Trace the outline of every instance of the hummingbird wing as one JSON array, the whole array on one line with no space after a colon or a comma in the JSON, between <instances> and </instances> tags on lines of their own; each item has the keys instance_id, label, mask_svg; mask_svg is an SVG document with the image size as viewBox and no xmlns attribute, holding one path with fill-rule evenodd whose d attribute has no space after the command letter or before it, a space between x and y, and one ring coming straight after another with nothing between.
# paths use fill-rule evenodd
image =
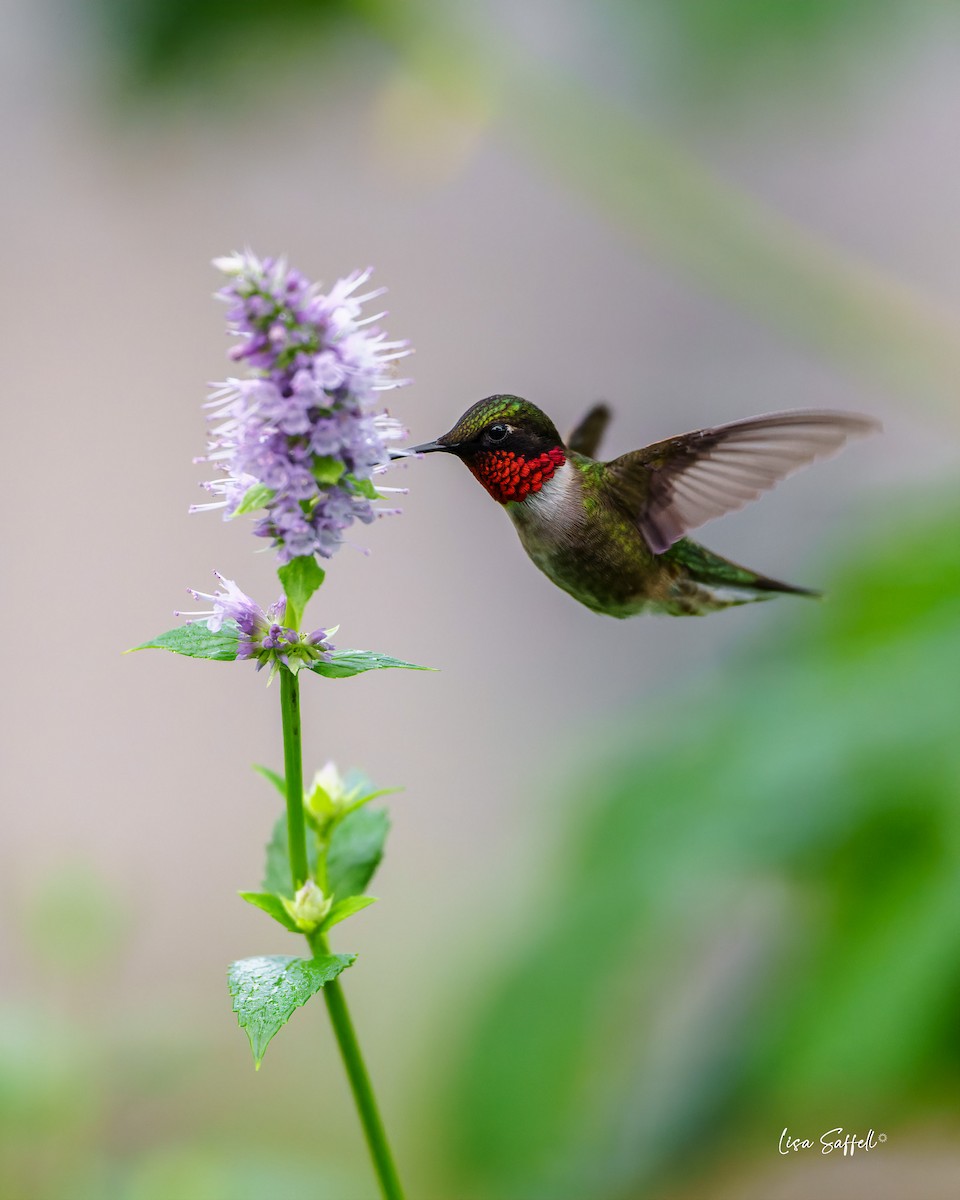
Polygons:
<instances>
[{"instance_id":1,"label":"hummingbird wing","mask_svg":"<svg viewBox=\"0 0 960 1200\"><path fill-rule=\"evenodd\" d=\"M678 436L625 455L607 464L637 518L638 525L653 552L659 555L687 533L714 518L739 509L797 469L818 458L835 453L850 436L879 430L879 422L861 415L824 411L794 411L761 416Z\"/></svg>"},{"instance_id":2,"label":"hummingbird wing","mask_svg":"<svg viewBox=\"0 0 960 1200\"><path fill-rule=\"evenodd\" d=\"M568 437L567 446L570 450L588 457L595 458L600 442L611 417L610 409L603 403L599 403L590 409Z\"/></svg>"}]
</instances>

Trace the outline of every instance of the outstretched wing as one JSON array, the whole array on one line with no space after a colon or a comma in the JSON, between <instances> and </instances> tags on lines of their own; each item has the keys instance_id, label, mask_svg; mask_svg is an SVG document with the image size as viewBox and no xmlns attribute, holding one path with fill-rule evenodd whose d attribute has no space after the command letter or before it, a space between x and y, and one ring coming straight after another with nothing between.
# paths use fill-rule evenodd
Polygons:
<instances>
[{"instance_id":1,"label":"outstretched wing","mask_svg":"<svg viewBox=\"0 0 960 1200\"><path fill-rule=\"evenodd\" d=\"M607 465L618 478L624 495L636 512L638 524L651 549L659 555L688 532L712 519L740 508L807 463L836 452L850 436L879 430L879 422L857 414L817 411L793 411L762 416L685 434L624 455Z\"/></svg>"},{"instance_id":2,"label":"outstretched wing","mask_svg":"<svg viewBox=\"0 0 960 1200\"><path fill-rule=\"evenodd\" d=\"M609 408L600 402L589 411L572 432L567 440L567 445L570 450L589 457L596 457L596 453L611 416Z\"/></svg>"}]
</instances>

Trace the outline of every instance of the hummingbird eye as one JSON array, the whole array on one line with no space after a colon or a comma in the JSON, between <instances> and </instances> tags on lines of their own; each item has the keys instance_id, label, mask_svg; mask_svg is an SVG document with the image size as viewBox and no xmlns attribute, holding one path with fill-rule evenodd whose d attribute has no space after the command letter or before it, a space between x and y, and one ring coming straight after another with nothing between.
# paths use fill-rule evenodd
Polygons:
<instances>
[{"instance_id":1,"label":"hummingbird eye","mask_svg":"<svg viewBox=\"0 0 960 1200\"><path fill-rule=\"evenodd\" d=\"M486 437L488 441L495 442L502 442L507 436L509 432L509 425L498 423L489 427L486 431Z\"/></svg>"}]
</instances>

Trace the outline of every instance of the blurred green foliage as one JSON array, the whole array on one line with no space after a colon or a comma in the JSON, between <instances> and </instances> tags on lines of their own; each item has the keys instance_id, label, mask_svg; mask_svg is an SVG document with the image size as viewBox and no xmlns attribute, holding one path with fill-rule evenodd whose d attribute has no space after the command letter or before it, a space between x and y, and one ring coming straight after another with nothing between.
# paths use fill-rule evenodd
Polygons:
<instances>
[{"instance_id":1,"label":"blurred green foliage","mask_svg":"<svg viewBox=\"0 0 960 1200\"><path fill-rule=\"evenodd\" d=\"M305 1130L289 1131L290 1115L274 1105L248 1116L222 1084L223 1067L205 1044L196 1043L175 1015L139 1012L135 1022L119 1022L83 1012L62 985L37 998L30 1009L5 1002L0 1008L0 1197L11 1200L266 1200L269 1196L290 1200L373 1200L375 1184L320 1160ZM56 990L69 1000L64 1012L56 1002Z\"/></svg>"},{"instance_id":2,"label":"blurred green foliage","mask_svg":"<svg viewBox=\"0 0 960 1200\"><path fill-rule=\"evenodd\" d=\"M129 925L121 900L89 863L74 862L65 865L42 881L27 905L24 917L24 931L28 942L36 956L53 968L82 975L102 969L106 962L119 951L122 937Z\"/></svg>"},{"instance_id":3,"label":"blurred green foliage","mask_svg":"<svg viewBox=\"0 0 960 1200\"><path fill-rule=\"evenodd\" d=\"M598 7L597 17L618 27L624 48L640 51L655 42L664 76L681 80L686 98L738 94L758 82L807 77L812 69L820 73L829 65L840 70L877 39L922 21L932 12L950 12L953 6L943 0L916 0L910 5L874 0L616 0ZM336 30L354 26L391 41L399 22L419 29L464 17L481 29L495 21L498 14L439 4L434 0L404 0L388 5L376 0L277 0L272 5L214 0L198 5L185 0L96 0L105 30L124 63L126 77L146 87L167 87L229 64L243 41L282 40L292 47L311 37L319 42ZM560 6L555 14L544 8L540 19L563 24L569 17Z\"/></svg>"},{"instance_id":4,"label":"blurred green foliage","mask_svg":"<svg viewBox=\"0 0 960 1200\"><path fill-rule=\"evenodd\" d=\"M472 1195L553 1199L646 1194L643 1187L743 1138L752 1146L774 1144L784 1124L891 1124L960 1082L960 740L957 729L960 652L960 493L888 507L868 538L843 552L823 606L799 613L766 644L752 644L706 688L636 713L572 798L576 830L552 892L535 908L541 920L520 958L501 973L471 1032L452 1089L442 1144L452 1148L451 1177Z\"/></svg>"},{"instance_id":5,"label":"blurred green foliage","mask_svg":"<svg viewBox=\"0 0 960 1200\"><path fill-rule=\"evenodd\" d=\"M848 72L865 50L874 49L877 42L927 18L932 10L945 10L942 0L919 0L909 5L876 0L646 0L621 0L620 6L639 38L654 29L660 34L664 72L681 81L684 99L714 100L755 94L756 84L808 83L811 76Z\"/></svg>"},{"instance_id":6,"label":"blurred green foliage","mask_svg":"<svg viewBox=\"0 0 960 1200\"><path fill-rule=\"evenodd\" d=\"M484 13L426 1L386 4L379 0L283 0L275 6L167 3L162 0L99 0L121 78L145 93L186 94L197 84L231 97L223 109L235 120L260 99L259 87L281 83L305 63L317 75L320 54L336 46L337 62L360 52L364 37L333 39L338 31L366 35L368 44L388 47L395 61L383 73L400 68L424 85L444 119L488 126L517 148L523 159L590 200L598 215L699 283L822 353L907 396L953 405L960 358L952 313L941 304L839 251L717 176L677 140L649 125L642 112L618 106L593 70L590 80L525 49L515 30ZM705 91L762 97L765 104L787 76L804 81L804 94L820 98L829 78L842 78L854 55L885 29L921 28L933 15L955 17L956 7L932 0L901 6L858 0L705 0L624 5L621 0L596 13L611 29L611 75L620 59L645 87L654 82L665 100L692 100ZM558 29L571 19L558 9ZM826 57L828 44L843 51Z\"/></svg>"},{"instance_id":7,"label":"blurred green foliage","mask_svg":"<svg viewBox=\"0 0 960 1200\"><path fill-rule=\"evenodd\" d=\"M126 84L143 89L181 87L188 79L195 83L213 77L222 78L223 69L249 61L249 47L254 46L260 55L274 46L301 47L305 39L319 45L355 6L351 0L278 0L268 5L241 0L206 0L199 4L184 0L95 0L101 23L114 50L122 79Z\"/></svg>"},{"instance_id":8,"label":"blurred green foliage","mask_svg":"<svg viewBox=\"0 0 960 1200\"><path fill-rule=\"evenodd\" d=\"M154 1152L130 1167L110 1192L88 1190L66 1200L183 1200L265 1200L269 1197L285 1200L341 1200L348 1195L365 1196L355 1180L320 1170L313 1164L291 1162L289 1156L260 1155L234 1151L228 1154L214 1147L199 1147L191 1145Z\"/></svg>"}]
</instances>

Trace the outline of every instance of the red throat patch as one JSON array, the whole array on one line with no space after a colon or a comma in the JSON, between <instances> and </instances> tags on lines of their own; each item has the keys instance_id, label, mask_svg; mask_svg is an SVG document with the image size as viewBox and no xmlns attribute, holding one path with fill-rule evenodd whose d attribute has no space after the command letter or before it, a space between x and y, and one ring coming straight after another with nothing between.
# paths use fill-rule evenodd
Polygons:
<instances>
[{"instance_id":1,"label":"red throat patch","mask_svg":"<svg viewBox=\"0 0 960 1200\"><path fill-rule=\"evenodd\" d=\"M527 459L511 451L490 450L482 452L466 465L494 499L501 503L518 502L539 491L566 460L562 447L558 446L532 459Z\"/></svg>"}]
</instances>

